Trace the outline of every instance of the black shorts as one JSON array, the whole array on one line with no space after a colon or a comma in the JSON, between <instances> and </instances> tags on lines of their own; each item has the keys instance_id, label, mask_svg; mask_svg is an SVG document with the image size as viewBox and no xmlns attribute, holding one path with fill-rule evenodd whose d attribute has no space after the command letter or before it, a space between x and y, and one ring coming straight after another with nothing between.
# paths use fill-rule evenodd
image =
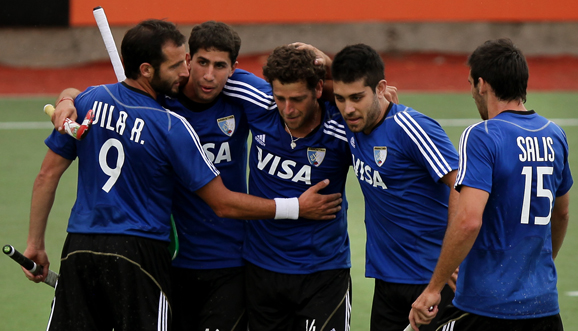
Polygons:
<instances>
[{"instance_id":1,"label":"black shorts","mask_svg":"<svg viewBox=\"0 0 578 331\"><path fill-rule=\"evenodd\" d=\"M89 331L116 330L114 331L170 330L170 306L168 298L170 297L169 269L171 261L167 247L168 243L134 236L116 235L97 235L69 234L64 244L60 269L60 277L57 284L48 329L50 331L63 331L78 330Z\"/></svg>"},{"instance_id":2,"label":"black shorts","mask_svg":"<svg viewBox=\"0 0 578 331\"><path fill-rule=\"evenodd\" d=\"M171 267L171 278L173 293L172 301L173 313L173 331L204 331L208 330L233 331L247 331L247 319L245 309L245 267L202 270Z\"/></svg>"},{"instance_id":3,"label":"black shorts","mask_svg":"<svg viewBox=\"0 0 578 331\"><path fill-rule=\"evenodd\" d=\"M561 318L559 314L545 317L526 319L520 319L516 320L492 318L464 312L450 304L440 316L435 330L444 331L458 331L462 330L475 331L485 331L489 330L494 331L563 331L563 326ZM420 326L420 331L423 329Z\"/></svg>"},{"instance_id":4,"label":"black shorts","mask_svg":"<svg viewBox=\"0 0 578 331\"><path fill-rule=\"evenodd\" d=\"M249 327L251 331L304 331L344 331L349 330L351 307L351 281L349 269L326 270L309 274L286 274L269 271L249 263L246 267L246 282L247 308L249 320Z\"/></svg>"},{"instance_id":5,"label":"black shorts","mask_svg":"<svg viewBox=\"0 0 578 331\"><path fill-rule=\"evenodd\" d=\"M371 316L371 322L370 331L400 331L405 329L409 323L409 314L413 303L421 294L427 285L400 284L387 282L376 279ZM447 305L451 304L455 294L447 284L441 292L441 301L438 307L441 313ZM435 330L433 326L437 318L437 316L431 324L420 327L420 331L431 331Z\"/></svg>"}]
</instances>

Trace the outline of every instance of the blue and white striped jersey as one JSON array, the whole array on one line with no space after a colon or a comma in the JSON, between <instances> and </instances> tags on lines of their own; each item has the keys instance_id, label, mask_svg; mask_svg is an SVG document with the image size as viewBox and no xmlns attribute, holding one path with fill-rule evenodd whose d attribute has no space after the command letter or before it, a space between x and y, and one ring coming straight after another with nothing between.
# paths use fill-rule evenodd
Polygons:
<instances>
[{"instance_id":1,"label":"blue and white striped jersey","mask_svg":"<svg viewBox=\"0 0 578 331\"><path fill-rule=\"evenodd\" d=\"M353 167L365 199L365 219L367 231L366 258L366 276L389 282L409 284L428 284L438 258L447 223L447 209L450 188L439 180L458 166L457 152L444 131L436 121L414 110L403 105L390 104L386 117L370 134L347 132L353 160Z\"/></svg>"},{"instance_id":2,"label":"blue and white striped jersey","mask_svg":"<svg viewBox=\"0 0 578 331\"><path fill-rule=\"evenodd\" d=\"M243 249L244 258L255 265L276 272L294 274L307 274L322 270L350 268L350 257L346 218L347 204L345 197L345 182L350 164L349 151L346 140L345 129L341 116L335 106L328 102L322 103L323 115L322 125L307 136L296 141L296 149L291 149L291 137L285 130L284 124L273 99L270 85L263 80L247 72L236 70L234 75L225 86L224 93L244 107L252 132L252 141L249 163L250 170L249 187L250 194L266 198L282 198L297 197L313 185L324 179L330 179L330 185L320 193L342 193L344 198L341 211L337 214L337 218L331 221L291 220L259 220L247 222L247 233Z\"/></svg>"},{"instance_id":3,"label":"blue and white striped jersey","mask_svg":"<svg viewBox=\"0 0 578 331\"><path fill-rule=\"evenodd\" d=\"M124 234L169 241L170 217L174 185L176 181L195 190L201 188L220 174L204 153L196 133L184 118L161 107L151 96L124 83L90 87L74 100L80 118L84 118L89 109L93 109L96 114L90 133L80 142L67 135L62 135L55 131L45 141L50 150L69 160L79 159L77 198L69 218L68 232L94 234Z\"/></svg>"},{"instance_id":4,"label":"blue and white striped jersey","mask_svg":"<svg viewBox=\"0 0 578 331\"><path fill-rule=\"evenodd\" d=\"M173 266L194 269L213 269L237 267L244 265L241 251L245 232L244 227L245 221L218 217L212 209L192 190L178 183L173 203L173 212L180 245L179 253L173 261ZM161 101L164 106L182 116L193 126L198 135L206 154L220 172L224 185L232 191L247 193L247 143L249 128L242 107L230 102L229 98L221 94L211 104L199 104L191 101L181 94L178 99L166 97Z\"/></svg>"},{"instance_id":5,"label":"blue and white striped jersey","mask_svg":"<svg viewBox=\"0 0 578 331\"><path fill-rule=\"evenodd\" d=\"M465 186L487 191L489 196L484 212L482 226L473 247L460 268L454 305L465 311L494 318L514 319L535 318L558 314L557 272L552 257L551 216L556 197L566 194L573 183L568 162L568 145L564 131L557 125L532 111L506 111L493 118L468 127L462 135L460 142L460 165L456 185L458 189Z\"/></svg>"}]
</instances>

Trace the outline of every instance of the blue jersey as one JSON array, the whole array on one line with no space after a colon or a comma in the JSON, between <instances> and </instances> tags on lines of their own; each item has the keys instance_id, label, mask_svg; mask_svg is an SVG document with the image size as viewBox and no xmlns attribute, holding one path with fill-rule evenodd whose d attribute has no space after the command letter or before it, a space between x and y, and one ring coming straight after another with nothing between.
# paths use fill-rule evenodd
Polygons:
<instances>
[{"instance_id":1,"label":"blue jersey","mask_svg":"<svg viewBox=\"0 0 578 331\"><path fill-rule=\"evenodd\" d=\"M313 185L324 179L330 179L330 185L320 192L324 194L339 192L343 194L342 210L337 215L336 219L329 221L313 221L304 219L292 220L276 220L272 219L251 221L247 222L247 233L243 249L244 258L255 265L276 272L294 274L308 274L323 270L350 268L350 257L346 218L347 204L345 197L345 182L350 164L349 151L340 114L335 106L329 103L322 103L323 117L321 125L309 135L296 141L295 149L291 148L292 137L285 131L284 123L273 100L271 88L267 82L246 72L240 72L225 85L224 93L244 106L252 132L251 152L249 158L250 175L249 182L249 192L254 195L266 198L282 198L297 197ZM247 92L242 89L251 86Z\"/></svg>"},{"instance_id":2,"label":"blue jersey","mask_svg":"<svg viewBox=\"0 0 578 331\"><path fill-rule=\"evenodd\" d=\"M245 221L218 217L212 209L194 191L183 185L177 185L173 205L173 214L177 229L180 246L179 253L172 263L177 267L195 269L211 269L236 267L244 265L241 249L243 244ZM199 104L191 101L181 94L178 100L166 97L162 102L167 108L184 117L193 126L199 137L206 154L220 172L225 186L232 191L247 193L247 142L249 130L246 118L241 107L230 102L229 98L222 94L210 104Z\"/></svg>"},{"instance_id":3,"label":"blue jersey","mask_svg":"<svg viewBox=\"0 0 578 331\"><path fill-rule=\"evenodd\" d=\"M456 187L466 186L486 191L490 194L484 211L482 226L473 247L460 268L454 305L462 310L489 317L511 319L535 318L557 314L559 310L556 285L557 275L552 256L552 247L550 217L556 197L568 192L573 182L568 163L568 146L565 134L560 127L532 111L522 112L506 111L491 119L468 127L462 135L460 142L460 165Z\"/></svg>"},{"instance_id":4,"label":"blue jersey","mask_svg":"<svg viewBox=\"0 0 578 331\"><path fill-rule=\"evenodd\" d=\"M351 132L348 128L347 133L350 144L355 174L359 181L365 200L365 220L367 231L366 256L366 277L377 278L388 282L410 284L428 284L438 259L447 224L449 187L439 180L458 166L457 152L446 134L436 121L408 107L391 103L383 121L369 134Z\"/></svg>"},{"instance_id":5,"label":"blue jersey","mask_svg":"<svg viewBox=\"0 0 578 331\"><path fill-rule=\"evenodd\" d=\"M74 100L79 118L83 118L90 108L96 113L90 133L80 142L67 135L62 135L54 131L45 141L51 150L63 157L72 160L79 158L77 198L72 210L68 226L69 233L133 235L165 241L169 240L171 209L174 183L178 182L195 190L201 188L218 175L218 171L207 158L193 129L182 117L163 108L149 95L124 83L90 87Z\"/></svg>"}]
</instances>

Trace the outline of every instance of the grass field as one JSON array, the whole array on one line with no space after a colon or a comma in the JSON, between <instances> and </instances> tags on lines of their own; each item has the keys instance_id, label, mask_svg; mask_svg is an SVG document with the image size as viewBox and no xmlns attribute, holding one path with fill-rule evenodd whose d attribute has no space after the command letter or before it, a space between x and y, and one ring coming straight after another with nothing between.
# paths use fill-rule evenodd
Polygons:
<instances>
[{"instance_id":1,"label":"grass field","mask_svg":"<svg viewBox=\"0 0 578 331\"><path fill-rule=\"evenodd\" d=\"M36 98L0 98L0 226L0 245L11 244L22 251L26 248L30 199L33 182L47 149L43 141L50 131L50 127L22 129L20 122L49 122L41 110L45 103L54 101L55 97ZM0 330L45 330L54 290L43 284L35 284L28 281L18 266L7 257L0 257ZM357 181L351 174L346 193L350 203L349 216L349 230L352 246L353 308L351 330L368 330L374 280L364 278L365 248L365 232L363 220L364 204ZM473 123L478 117L473 101L468 94L435 93L431 94L402 94L400 98L402 103L410 106L440 121L456 147L460 135L468 122ZM578 219L578 204L571 202L571 219L566 240L556 262L558 269L561 312L566 330L578 330L578 288L578 280L575 276L575 268L578 264L578 228L574 222ZM572 119L559 122L567 132L571 153L570 160L574 175L578 176L578 152L574 150L578 145L577 116L574 108L578 103L578 93L530 93L526 106L552 119ZM53 270L58 271L60 251L66 234L67 217L75 199L76 179L76 169L73 165L64 176L59 187L47 230L47 249ZM456 123L449 119L473 119Z\"/></svg>"}]
</instances>

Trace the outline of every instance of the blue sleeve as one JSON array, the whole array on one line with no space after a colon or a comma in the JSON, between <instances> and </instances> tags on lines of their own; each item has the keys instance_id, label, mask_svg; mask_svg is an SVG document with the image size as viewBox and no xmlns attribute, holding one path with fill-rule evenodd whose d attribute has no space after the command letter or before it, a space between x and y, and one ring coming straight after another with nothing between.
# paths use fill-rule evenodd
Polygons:
<instances>
[{"instance_id":1,"label":"blue sleeve","mask_svg":"<svg viewBox=\"0 0 578 331\"><path fill-rule=\"evenodd\" d=\"M277 107L272 94L272 89L269 83L253 74L238 68L229 79L224 87L223 92L229 99L234 104L241 107L248 119L250 124L273 111L277 111Z\"/></svg>"},{"instance_id":2,"label":"blue sleeve","mask_svg":"<svg viewBox=\"0 0 578 331\"><path fill-rule=\"evenodd\" d=\"M490 193L492 189L493 167L495 163L495 146L493 147L492 141L485 132L485 131L476 126L482 122L467 128L461 135L459 147L459 168L455 186L459 190L463 185L483 190Z\"/></svg>"},{"instance_id":3,"label":"blue sleeve","mask_svg":"<svg viewBox=\"0 0 578 331\"><path fill-rule=\"evenodd\" d=\"M458 168L458 158L456 150L446 133L436 121L422 114L415 111L404 111L395 114L395 120L403 132L400 133L401 142L408 157L428 171L432 179L437 182L448 173Z\"/></svg>"},{"instance_id":4,"label":"blue sleeve","mask_svg":"<svg viewBox=\"0 0 578 331\"><path fill-rule=\"evenodd\" d=\"M196 191L204 186L220 174L219 172L209 159L205 153L197 135L192 126L183 118L178 116L167 137L167 156L177 176L177 180L192 191Z\"/></svg>"},{"instance_id":5,"label":"blue sleeve","mask_svg":"<svg viewBox=\"0 0 578 331\"><path fill-rule=\"evenodd\" d=\"M51 134L45 139L45 143L50 150L64 158L70 160L75 160L77 156L77 147L76 140L67 134L61 134L57 131L53 130Z\"/></svg>"},{"instance_id":6,"label":"blue sleeve","mask_svg":"<svg viewBox=\"0 0 578 331\"><path fill-rule=\"evenodd\" d=\"M559 128L561 132L563 137L564 149L564 168L562 174L562 180L561 184L558 189L555 193L556 197L561 196L565 194L569 191L573 184L573 179L570 168L568 160L569 156L568 153L568 144L566 135L562 128Z\"/></svg>"}]
</instances>

